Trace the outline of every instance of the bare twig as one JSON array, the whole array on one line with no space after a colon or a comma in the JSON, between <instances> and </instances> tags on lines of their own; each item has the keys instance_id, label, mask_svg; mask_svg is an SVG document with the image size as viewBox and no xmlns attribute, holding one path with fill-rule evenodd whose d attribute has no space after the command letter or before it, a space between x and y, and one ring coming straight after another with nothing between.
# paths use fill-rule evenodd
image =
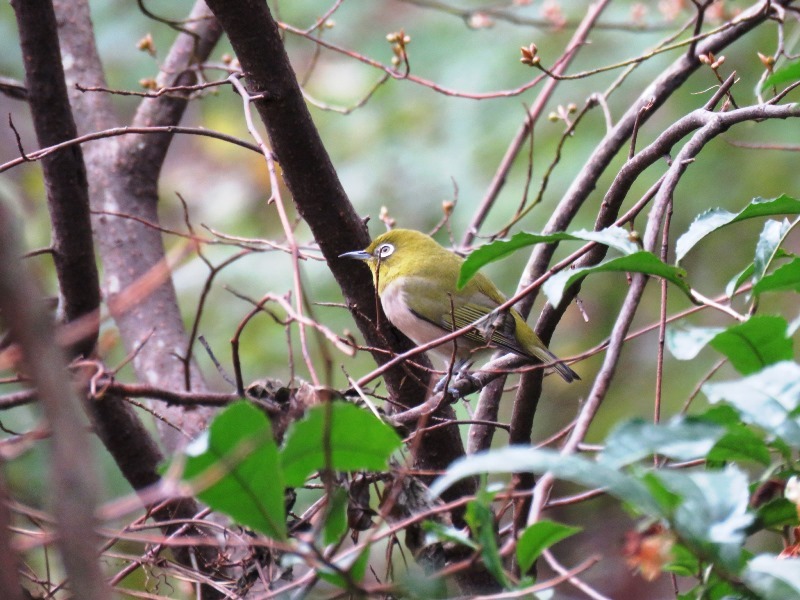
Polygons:
<instances>
[{"instance_id":1,"label":"bare twig","mask_svg":"<svg viewBox=\"0 0 800 600\"><path fill-rule=\"evenodd\" d=\"M77 137L30 153L0 165L0 173L29 161L41 159L64 149L87 142L119 136L138 134L172 134L176 133L205 136L222 140L256 152L261 152L257 146L230 135L202 128L178 126L162 126L140 127L124 126L98 131Z\"/></svg>"},{"instance_id":2,"label":"bare twig","mask_svg":"<svg viewBox=\"0 0 800 600\"><path fill-rule=\"evenodd\" d=\"M545 83L542 90L528 111L528 115L509 146L481 203L465 233L462 242L462 246L469 246L495 201L507 177L509 171L531 129L541 116L545 106L557 87L557 80L551 79ZM586 15L553 69L553 73L562 73L569 65L579 48L585 41L589 33L607 4L607 0L602 0L592 4L588 10Z\"/></svg>"}]
</instances>

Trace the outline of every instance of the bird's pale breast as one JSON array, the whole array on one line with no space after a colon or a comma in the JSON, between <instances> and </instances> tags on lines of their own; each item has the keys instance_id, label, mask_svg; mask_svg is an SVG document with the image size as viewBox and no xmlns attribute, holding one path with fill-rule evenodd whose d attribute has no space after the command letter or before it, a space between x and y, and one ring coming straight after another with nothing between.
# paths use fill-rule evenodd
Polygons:
<instances>
[{"instance_id":1,"label":"bird's pale breast","mask_svg":"<svg viewBox=\"0 0 800 600\"><path fill-rule=\"evenodd\" d=\"M448 331L419 317L411 311L408 305L402 277L389 284L385 287L381 296L381 302L385 313L391 323L419 346L444 336ZM444 360L446 364L450 361L453 349L452 341L437 347L431 351Z\"/></svg>"}]
</instances>

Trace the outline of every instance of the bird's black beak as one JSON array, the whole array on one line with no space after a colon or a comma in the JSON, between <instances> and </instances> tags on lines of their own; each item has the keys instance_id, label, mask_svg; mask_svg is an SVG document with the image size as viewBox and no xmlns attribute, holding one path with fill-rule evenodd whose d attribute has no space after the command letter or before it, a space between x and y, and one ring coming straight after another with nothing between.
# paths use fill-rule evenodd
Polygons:
<instances>
[{"instance_id":1,"label":"bird's black beak","mask_svg":"<svg viewBox=\"0 0 800 600\"><path fill-rule=\"evenodd\" d=\"M372 255L364 250L360 250L358 251L353 251L344 253L339 255L340 258L348 258L360 260L367 260L374 257Z\"/></svg>"}]
</instances>

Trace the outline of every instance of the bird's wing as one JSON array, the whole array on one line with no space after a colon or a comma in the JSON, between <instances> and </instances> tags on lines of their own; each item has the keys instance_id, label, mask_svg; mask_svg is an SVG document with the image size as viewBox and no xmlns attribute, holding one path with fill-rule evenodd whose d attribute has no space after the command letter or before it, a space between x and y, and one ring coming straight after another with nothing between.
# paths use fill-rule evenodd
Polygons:
<instances>
[{"instance_id":1,"label":"bird's wing","mask_svg":"<svg viewBox=\"0 0 800 600\"><path fill-rule=\"evenodd\" d=\"M504 311L499 314L486 318L488 314L503 302L505 298L484 274L478 273L463 289L443 298L430 294L430 286L423 278L410 277L403 280L407 296L413 298L414 306L409 308L417 317L443 329L443 333L468 326L477 322L474 329L463 336L465 341L476 348L487 346L500 348L533 359L532 354L524 348L516 338L516 321L511 311Z\"/></svg>"},{"instance_id":2,"label":"bird's wing","mask_svg":"<svg viewBox=\"0 0 800 600\"><path fill-rule=\"evenodd\" d=\"M475 328L464 336L480 346L489 346L502 349L527 358L533 358L552 367L565 381L570 382L581 378L574 371L548 350L544 344L536 337L537 344L532 344L529 348L520 343L516 330L518 322L522 322L522 317L514 310L502 312L478 324ZM482 305L467 303L454 310L456 328L461 328L486 316L492 310ZM449 329L451 325L450 315L447 315L445 325ZM531 330L530 335L536 336Z\"/></svg>"},{"instance_id":3,"label":"bird's wing","mask_svg":"<svg viewBox=\"0 0 800 600\"><path fill-rule=\"evenodd\" d=\"M443 315L441 325L453 331L453 319L456 330L477 322L474 328L464 336L476 344L501 348L514 353L530 357L529 353L520 345L515 336L516 325L515 320L508 310L486 318L493 309L481 303L466 302L454 307L452 313Z\"/></svg>"}]
</instances>

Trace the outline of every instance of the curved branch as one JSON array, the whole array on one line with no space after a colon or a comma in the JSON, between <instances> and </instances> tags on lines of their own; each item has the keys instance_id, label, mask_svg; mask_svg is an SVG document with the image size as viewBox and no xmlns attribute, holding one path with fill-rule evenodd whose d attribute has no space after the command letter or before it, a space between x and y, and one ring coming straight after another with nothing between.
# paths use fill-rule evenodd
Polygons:
<instances>
[{"instance_id":1,"label":"curved branch","mask_svg":"<svg viewBox=\"0 0 800 600\"><path fill-rule=\"evenodd\" d=\"M507 149L483 199L480 206L474 215L468 227L462 240L462 246L470 245L497 198L505 182L509 172L523 144L543 112L546 105L558 86L559 80L554 78L549 78L536 98L534 103L527 112L526 119L515 135L511 143ZM571 39L558 62L554 65L552 72L558 75L565 71L576 54L578 49L584 44L589 33L596 25L601 14L608 4L607 0L596 2L587 9L587 14L581 22Z\"/></svg>"},{"instance_id":2,"label":"curved branch","mask_svg":"<svg viewBox=\"0 0 800 600\"><path fill-rule=\"evenodd\" d=\"M376 314L375 292L367 268L353 268L352 262L338 258L341 253L368 246L369 238L365 224L349 202L309 113L287 55L279 31L266 3L256 0L245 0L235 3L218 0L209 0L209 5L224 28L242 66L251 96L260 97L255 104L268 133L272 148L298 211L309 226L337 282L342 290L352 314L368 345L400 352L409 350L414 345L395 329L387 326L389 320ZM458 426L453 425L426 432L413 450L416 465L423 470L438 471L465 454ZM425 372L404 364L386 372L385 382L398 403L405 406L416 406L425 400L428 376ZM466 495L474 491L474 480L465 480L460 488L451 491L453 497ZM448 406L437 411L437 417L454 419L454 411ZM378 352L372 354L379 364L387 360L385 354ZM456 521L460 522L460 513L456 513Z\"/></svg>"},{"instance_id":3,"label":"curved branch","mask_svg":"<svg viewBox=\"0 0 800 600\"><path fill-rule=\"evenodd\" d=\"M525 139L530 134L536 121L540 118L546 104L559 84L557 79L549 79L528 112L526 120L515 135L504 156L482 201L479 209L470 224L463 238L463 245L470 244L497 197ZM555 65L554 71L560 74L566 70L577 50L585 41L607 4L606 2L596 2L588 11L569 43L563 54L564 59ZM504 378L483 390L480 396L475 415L476 419L493 421L497 419L500 401L502 397ZM469 453L490 448L493 438L494 428L476 425L469 430Z\"/></svg>"},{"instance_id":4,"label":"curved branch","mask_svg":"<svg viewBox=\"0 0 800 600\"><path fill-rule=\"evenodd\" d=\"M104 286L110 307L116 298L156 265L164 264L164 248L160 232L142 223L158 223L158 176L172 138L172 133L138 134L92 143L86 150L94 214L93 223L104 268ZM131 354L153 329L149 342L137 352L133 364L139 380L176 390L185 389L184 360L163 349L186 348L188 340L172 281L168 279L134 305L112 312L127 352ZM197 73L191 66L206 59L221 35L221 29L202 0L198 0L189 15L186 33L178 35L163 64L159 82L165 85L189 85L196 81ZM74 56L82 56L68 72L71 84L79 83L86 87L106 87L86 3L57 0L61 12L62 40ZM82 133L114 128L116 119L108 95L79 92L75 85L71 85L73 105ZM133 126L174 126L179 122L188 102L186 97L161 96L142 100L134 120ZM166 418L191 435L203 430L213 412L207 407L167 407L164 411ZM167 450L173 451L185 442L174 428L158 424ZM192 390L206 390L199 370L189 362ZM134 219L115 218L111 213L125 213ZM138 257L136 261L129 260L133 253Z\"/></svg>"},{"instance_id":5,"label":"curved branch","mask_svg":"<svg viewBox=\"0 0 800 600\"><path fill-rule=\"evenodd\" d=\"M93 141L107 139L113 137L137 134L167 134L171 135L176 133L203 136L222 140L235 145L260 153L259 148L255 145L230 135L203 128L169 125L165 126L145 127L134 127L130 126L116 127L86 134L28 153L23 157L16 158L0 165L0 173L4 172L25 163L42 159L63 149Z\"/></svg>"},{"instance_id":6,"label":"curved branch","mask_svg":"<svg viewBox=\"0 0 800 600\"><path fill-rule=\"evenodd\" d=\"M156 265L165 264L161 232L142 223L157 223L157 183L160 166L173 133L162 133L149 139L139 134L125 144L118 139L107 139L88 145L85 152L89 177L91 203L96 212L112 207L115 211L140 217L141 221L96 215L94 221L99 252L103 262L105 285L110 301L116 297L115 292L123 293ZM183 363L163 349L185 347L185 332L171 281L164 281L156 290L142 298L133 309L114 313L122 339L129 353L135 354L134 367L140 379L175 389L183 389ZM85 0L53 0L58 12L62 45L72 58L66 71L74 114L81 132L88 135L114 127L117 121L108 94L82 94L74 84L80 83L87 87L105 87L105 78L96 45L88 5ZM133 487L140 491L159 478L157 468L162 459L160 451L134 412L115 395L100 403L94 403L90 410L98 434ZM194 36L183 34L170 53L164 66L181 73L192 61L203 59L195 55ZM180 423L180 428L195 434L205 427L211 409L168 408L170 420ZM217 556L213 548L188 548L177 551L176 557L184 564L206 569ZM194 501L187 499L167 504L153 515L160 520L176 517L190 518L199 511ZM207 17L198 28L205 44L198 46L208 52L219 37L219 29ZM186 100L172 98L167 111L172 121L153 118L153 122L167 126L177 124ZM171 428L164 427L162 436L168 449L173 451L182 441ZM216 592L204 585L203 597L215 598ZM151 342L135 353L136 346L149 337ZM200 1L194 12L209 14ZM130 261L131 254L139 255L137 261Z\"/></svg>"},{"instance_id":7,"label":"curved branch","mask_svg":"<svg viewBox=\"0 0 800 600\"><path fill-rule=\"evenodd\" d=\"M647 87L597 146L545 225L544 231L549 233L566 229L593 190L604 171L634 133L687 79L701 64L697 57L702 54L717 53L769 18L775 5L786 6L793 0L760 0L737 17L731 26L697 44L694 53L682 55ZM519 422L512 421L512 440L523 444L530 440L530 433L536 408L542 387L535 374L523 376L514 404L514 416L520 418ZM556 248L556 244L537 246L532 253L518 287L519 291L528 288L545 272ZM573 297L565 297L559 307L545 306L537 322L536 331L544 342L548 344L559 319ZM537 291L525 297L516 307L527 317L536 298ZM598 218L598 223L615 219L617 209L609 210L604 201L603 210L606 215ZM515 523L522 524L527 509L517 513ZM533 479L525 475L521 483L523 487L531 484Z\"/></svg>"},{"instance_id":8,"label":"curved branch","mask_svg":"<svg viewBox=\"0 0 800 600\"><path fill-rule=\"evenodd\" d=\"M27 101L29 96L27 89L23 83L12 78L0 76L0 92L8 97L19 100Z\"/></svg>"},{"instance_id":9,"label":"curved branch","mask_svg":"<svg viewBox=\"0 0 800 600\"><path fill-rule=\"evenodd\" d=\"M673 199L674 192L686 168L709 142L729 129L732 125L746 121L779 118L800 117L800 105L777 106L758 105L738 109L725 113L712 113L704 109L697 110L680 120L673 128L678 130L687 122L702 125L686 143L673 161L654 200L643 239L644 250L653 251L658 242L662 221L668 206ZM638 273L633 280L611 335L609 346L600 371L585 403L581 408L574 427L561 451L564 455L575 451L586 435L590 425L607 393L615 372L622 346L648 279ZM547 473L536 485L527 523L537 520L545 505L555 479Z\"/></svg>"},{"instance_id":10,"label":"curved branch","mask_svg":"<svg viewBox=\"0 0 800 600\"><path fill-rule=\"evenodd\" d=\"M649 119L701 64L697 57L702 54L717 53L769 18L772 13L772 4L783 6L790 4L793 0L761 0L737 16L735 25L698 43L693 55L684 54L653 81L631 105L615 126L601 141L588 159L585 166L574 180L543 229L547 233L565 230L595 187L600 177L612 160L628 141L636 126L640 126ZM525 276L519 286L520 290L544 273L555 250L555 244L537 246L525 268ZM516 307L527 317L537 294L531 294ZM649 109L641 114L641 109L648 105Z\"/></svg>"}]
</instances>

